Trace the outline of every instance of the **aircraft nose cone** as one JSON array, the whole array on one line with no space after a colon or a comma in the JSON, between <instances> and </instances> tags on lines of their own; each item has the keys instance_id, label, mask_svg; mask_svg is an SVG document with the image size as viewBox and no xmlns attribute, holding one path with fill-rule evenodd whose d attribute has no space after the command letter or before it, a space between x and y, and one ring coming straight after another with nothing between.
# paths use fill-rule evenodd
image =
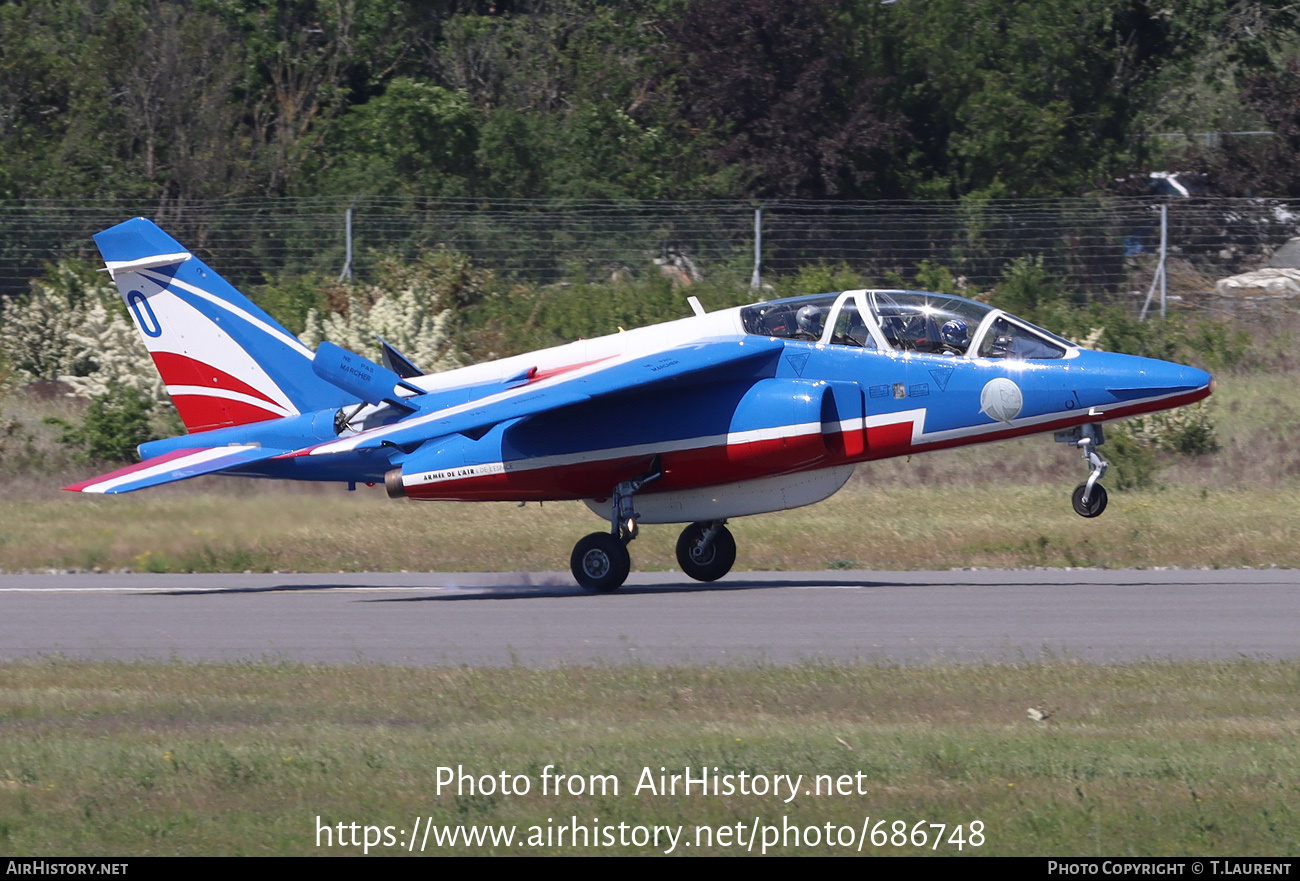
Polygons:
<instances>
[{"instance_id":1,"label":"aircraft nose cone","mask_svg":"<svg viewBox=\"0 0 1300 881\"><path fill-rule=\"evenodd\" d=\"M1197 368L1152 359L1121 356L1125 359L1122 364L1116 364L1117 369L1106 384L1106 390L1118 400L1123 401L1204 390L1206 395L1213 393L1215 380L1211 374Z\"/></svg>"}]
</instances>

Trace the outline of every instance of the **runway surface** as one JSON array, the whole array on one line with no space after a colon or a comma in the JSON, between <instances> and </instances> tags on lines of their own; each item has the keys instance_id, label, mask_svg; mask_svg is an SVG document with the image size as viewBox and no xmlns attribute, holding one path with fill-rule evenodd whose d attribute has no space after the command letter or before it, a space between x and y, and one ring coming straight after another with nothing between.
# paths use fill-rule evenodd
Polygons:
<instances>
[{"instance_id":1,"label":"runway surface","mask_svg":"<svg viewBox=\"0 0 1300 881\"><path fill-rule=\"evenodd\" d=\"M1105 663L1153 659L1300 658L1300 572L1289 570L1150 571L1026 570L1006 571L738 573L706 586L676 573L635 573L618 593L592 596L575 587L567 573L502 573L155 575L138 574L0 575L0 660L58 657L97 659L274 660L415 665L712 664L794 663L807 661L921 663L1074 659Z\"/></svg>"}]
</instances>

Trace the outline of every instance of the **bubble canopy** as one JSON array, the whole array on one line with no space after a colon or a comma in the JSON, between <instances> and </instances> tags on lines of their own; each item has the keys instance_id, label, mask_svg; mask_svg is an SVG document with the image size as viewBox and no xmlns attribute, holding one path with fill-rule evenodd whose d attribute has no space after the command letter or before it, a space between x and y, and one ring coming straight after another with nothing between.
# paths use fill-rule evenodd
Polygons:
<instances>
[{"instance_id":1,"label":"bubble canopy","mask_svg":"<svg viewBox=\"0 0 1300 881\"><path fill-rule=\"evenodd\" d=\"M891 290L858 290L781 299L741 308L741 321L746 333L834 345L844 345L879 350L973 358L1032 360L1059 359L1077 356L1078 348L1068 340L992 306L958 296L934 292Z\"/></svg>"}]
</instances>

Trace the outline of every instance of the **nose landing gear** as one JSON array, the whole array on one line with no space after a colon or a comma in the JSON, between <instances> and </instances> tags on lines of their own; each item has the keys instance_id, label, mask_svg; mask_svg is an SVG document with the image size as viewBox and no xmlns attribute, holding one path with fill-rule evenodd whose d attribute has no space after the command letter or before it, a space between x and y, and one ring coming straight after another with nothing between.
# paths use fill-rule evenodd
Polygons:
<instances>
[{"instance_id":1,"label":"nose landing gear","mask_svg":"<svg viewBox=\"0 0 1300 881\"><path fill-rule=\"evenodd\" d=\"M1108 463L1096 452L1096 448L1105 442L1101 424L1087 424L1067 430L1058 432L1054 436L1057 443L1067 443L1080 449L1090 469L1089 477L1076 487L1072 495L1073 509L1081 516L1088 518L1099 516L1106 508L1108 500L1107 490L1098 482L1107 470Z\"/></svg>"}]
</instances>

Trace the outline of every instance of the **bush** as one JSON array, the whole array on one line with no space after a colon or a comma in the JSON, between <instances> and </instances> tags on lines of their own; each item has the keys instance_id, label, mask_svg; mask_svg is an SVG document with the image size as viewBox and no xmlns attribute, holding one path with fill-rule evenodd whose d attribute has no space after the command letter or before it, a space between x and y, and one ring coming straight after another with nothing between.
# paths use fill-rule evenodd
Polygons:
<instances>
[{"instance_id":1,"label":"bush","mask_svg":"<svg viewBox=\"0 0 1300 881\"><path fill-rule=\"evenodd\" d=\"M137 446L159 436L152 424L154 401L150 396L136 388L110 383L108 391L93 398L80 425L75 425L54 417L47 418L47 423L63 427L60 442L79 451L81 457L88 461L111 463L130 463L138 461Z\"/></svg>"},{"instance_id":2,"label":"bush","mask_svg":"<svg viewBox=\"0 0 1300 881\"><path fill-rule=\"evenodd\" d=\"M824 262L802 266L794 277L779 280L774 284L778 297L787 297L858 289L869 285L864 277L842 262L833 264Z\"/></svg>"},{"instance_id":3,"label":"bush","mask_svg":"<svg viewBox=\"0 0 1300 881\"><path fill-rule=\"evenodd\" d=\"M1105 447L1099 451L1110 464L1107 483L1119 492L1152 487L1157 485L1157 474L1161 466L1155 450L1134 436L1128 422L1112 426L1107 426Z\"/></svg>"}]
</instances>

